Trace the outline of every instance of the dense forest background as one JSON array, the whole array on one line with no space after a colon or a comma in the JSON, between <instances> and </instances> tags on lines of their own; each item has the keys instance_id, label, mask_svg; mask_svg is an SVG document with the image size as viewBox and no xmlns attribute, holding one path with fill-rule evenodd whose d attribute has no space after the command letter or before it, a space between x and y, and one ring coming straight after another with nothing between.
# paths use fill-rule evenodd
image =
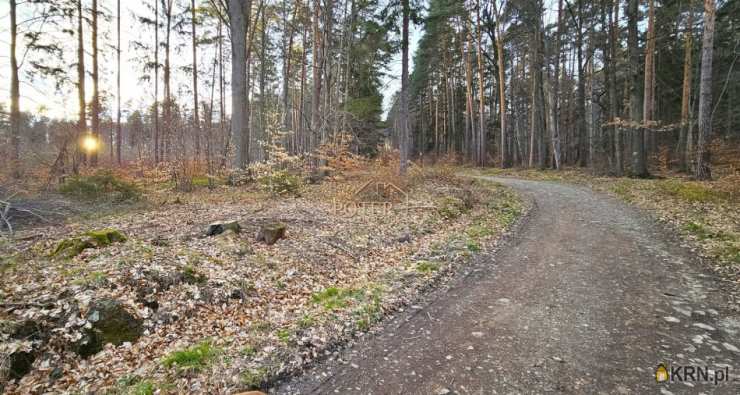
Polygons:
<instances>
[{"instance_id":1,"label":"dense forest background","mask_svg":"<svg viewBox=\"0 0 740 395\"><path fill-rule=\"evenodd\" d=\"M121 44L120 1L76 0L19 2L9 1L9 101L0 108L0 136L3 142L3 165L15 178L40 169L49 180L98 165L154 165L161 164L213 174L225 169L293 158L313 167L322 164L324 155L341 149L368 156L399 147L402 169L409 160L446 159L483 166L557 168L574 165L591 168L597 174L647 176L655 169L673 169L695 174L699 178L711 178L711 144L735 144L739 136L737 115L740 6L737 1L548 1L525 0L513 1L245 0L152 0L137 9L131 29L139 34ZM66 108L75 108L76 118L49 118L41 105L36 112L20 111L20 103L40 85L69 97ZM135 74L143 92L137 103L120 101L120 74ZM418 25L423 31L415 53L409 54L409 25ZM401 90L390 93L382 81L389 75L401 79ZM138 60L138 68L121 70L120 53ZM393 58L401 52L401 75L394 75ZM384 114L383 95L394 95L391 109ZM94 143L82 144L90 136Z\"/></svg>"}]
</instances>

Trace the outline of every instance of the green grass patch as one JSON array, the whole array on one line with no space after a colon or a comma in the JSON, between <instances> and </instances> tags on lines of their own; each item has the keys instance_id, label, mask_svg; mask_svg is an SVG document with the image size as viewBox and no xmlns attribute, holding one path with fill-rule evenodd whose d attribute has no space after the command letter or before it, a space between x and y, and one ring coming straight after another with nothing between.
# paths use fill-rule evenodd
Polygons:
<instances>
[{"instance_id":1,"label":"green grass patch","mask_svg":"<svg viewBox=\"0 0 740 395\"><path fill-rule=\"evenodd\" d=\"M217 356L223 351L219 348L214 346L210 340L205 340L195 345L180 351L175 351L166 356L162 361L162 365L168 368L175 367L179 370L198 370L205 367Z\"/></svg>"},{"instance_id":2,"label":"green grass patch","mask_svg":"<svg viewBox=\"0 0 740 395\"><path fill-rule=\"evenodd\" d=\"M245 345L241 350L241 354L247 357L253 357L255 354L256 356L257 351L255 347L251 345Z\"/></svg>"},{"instance_id":3,"label":"green grass patch","mask_svg":"<svg viewBox=\"0 0 740 395\"><path fill-rule=\"evenodd\" d=\"M148 379L144 379L137 375L126 375L117 381L116 386L106 394L113 395L113 394L120 395L152 395L159 389L161 389L165 386L159 385L153 381Z\"/></svg>"},{"instance_id":4,"label":"green grass patch","mask_svg":"<svg viewBox=\"0 0 740 395\"><path fill-rule=\"evenodd\" d=\"M512 195L506 193L498 199L494 199L489 202L488 207L489 211L494 215L498 222L503 224L504 226L508 226L514 223L518 217L522 214L522 207L520 202Z\"/></svg>"},{"instance_id":5,"label":"green grass patch","mask_svg":"<svg viewBox=\"0 0 740 395\"><path fill-rule=\"evenodd\" d=\"M365 295L366 302L361 305L354 313L357 318L357 323L358 329L365 331L369 329L372 324L380 320L382 316L382 312L381 308L383 289L379 286L373 286Z\"/></svg>"},{"instance_id":6,"label":"green grass patch","mask_svg":"<svg viewBox=\"0 0 740 395\"><path fill-rule=\"evenodd\" d=\"M661 193L689 202L697 202L702 203L722 201L727 199L728 195L724 192L711 189L699 182L690 181L668 180L657 182L656 186Z\"/></svg>"},{"instance_id":7,"label":"green grass patch","mask_svg":"<svg viewBox=\"0 0 740 395\"><path fill-rule=\"evenodd\" d=\"M277 337L280 341L287 344L290 340L292 333L289 329L281 329L276 332Z\"/></svg>"},{"instance_id":8,"label":"green grass patch","mask_svg":"<svg viewBox=\"0 0 740 395\"><path fill-rule=\"evenodd\" d=\"M482 224L478 224L468 227L464 232L471 238L477 240L490 236L492 236L495 232L490 228Z\"/></svg>"},{"instance_id":9,"label":"green grass patch","mask_svg":"<svg viewBox=\"0 0 740 395\"><path fill-rule=\"evenodd\" d=\"M425 260L421 260L423 261L418 261L416 264L416 270L421 273L430 273L439 270L440 266L440 264L436 262L427 261Z\"/></svg>"},{"instance_id":10,"label":"green grass patch","mask_svg":"<svg viewBox=\"0 0 740 395\"><path fill-rule=\"evenodd\" d=\"M473 240L468 240L466 244L466 247L468 251L473 252L478 252L482 249L479 243Z\"/></svg>"},{"instance_id":11,"label":"green grass patch","mask_svg":"<svg viewBox=\"0 0 740 395\"><path fill-rule=\"evenodd\" d=\"M298 324L299 328L304 329L310 328L311 327L315 325L316 321L315 317L309 314L305 314L299 319Z\"/></svg>"},{"instance_id":12,"label":"green grass patch","mask_svg":"<svg viewBox=\"0 0 740 395\"><path fill-rule=\"evenodd\" d=\"M335 287L329 287L322 291L312 295L312 302L320 305L329 310L334 310L346 307L354 299L361 297L362 291Z\"/></svg>"}]
</instances>

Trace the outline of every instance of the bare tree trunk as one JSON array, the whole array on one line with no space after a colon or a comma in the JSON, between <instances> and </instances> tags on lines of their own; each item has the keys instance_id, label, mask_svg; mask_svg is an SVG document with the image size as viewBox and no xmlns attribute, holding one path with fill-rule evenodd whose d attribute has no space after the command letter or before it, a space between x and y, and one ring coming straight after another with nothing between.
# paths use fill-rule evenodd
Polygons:
<instances>
[{"instance_id":1,"label":"bare tree trunk","mask_svg":"<svg viewBox=\"0 0 740 395\"><path fill-rule=\"evenodd\" d=\"M116 124L116 153L117 163L120 167L122 163L121 152L122 141L121 120L121 95L120 91L121 81L121 64L120 60L121 50L121 31L120 27L121 17L121 0L117 0L117 45L116 49L117 59L117 78L116 76L117 91L116 95L117 99Z\"/></svg>"},{"instance_id":2,"label":"bare tree trunk","mask_svg":"<svg viewBox=\"0 0 740 395\"><path fill-rule=\"evenodd\" d=\"M644 75L643 106L643 122L644 128L651 136L654 132L651 130L654 117L655 100L654 96L655 90L655 11L654 0L648 0L648 24L646 37ZM644 144L646 151L648 147L646 135Z\"/></svg>"},{"instance_id":3,"label":"bare tree trunk","mask_svg":"<svg viewBox=\"0 0 740 395\"><path fill-rule=\"evenodd\" d=\"M613 2L608 10L609 20L609 33L608 60L605 61L605 84L607 92L609 105L608 112L608 122L614 122L618 114L617 91L616 93L617 85L616 77L617 69L616 65L617 59L617 47L619 46L617 28L615 20L618 20L619 6L620 0L612 0ZM612 148L614 160L613 167L613 172L615 176L623 176L622 142L621 129L615 125L608 128L612 135ZM604 53L606 58L607 52Z\"/></svg>"},{"instance_id":4,"label":"bare tree trunk","mask_svg":"<svg viewBox=\"0 0 740 395\"><path fill-rule=\"evenodd\" d=\"M497 34L496 41L498 72L498 83L500 122L500 153L501 167L505 168L510 166L507 150L506 113L505 82L504 53L502 19L500 14L502 10L495 9Z\"/></svg>"},{"instance_id":5,"label":"bare tree trunk","mask_svg":"<svg viewBox=\"0 0 740 395\"><path fill-rule=\"evenodd\" d=\"M289 130L292 128L289 101L290 79L291 62L293 46L293 25L296 21L296 16L299 6L297 3L293 10L293 14L290 24L288 20L288 4L287 0L283 0L283 10L284 14L283 27L284 31L283 44L283 65L282 108L283 114L282 121L282 125L285 130Z\"/></svg>"},{"instance_id":6,"label":"bare tree trunk","mask_svg":"<svg viewBox=\"0 0 740 395\"><path fill-rule=\"evenodd\" d=\"M559 52L562 50L563 30L564 21L563 14L563 0L558 0L558 17L557 36L555 39L555 73L551 99L549 98L550 94L547 94L551 104L552 114L550 121L552 125L550 127L552 139L552 150L553 160L556 169L560 169L560 60L562 56Z\"/></svg>"},{"instance_id":7,"label":"bare tree trunk","mask_svg":"<svg viewBox=\"0 0 740 395\"><path fill-rule=\"evenodd\" d=\"M158 89L159 85L158 77L159 73L159 42L158 38L159 22L159 0L154 0L155 6L155 57L154 72L155 76L154 80L154 121L155 125L154 136L154 156L155 164L160 162L160 138L159 115Z\"/></svg>"},{"instance_id":8,"label":"bare tree trunk","mask_svg":"<svg viewBox=\"0 0 740 395\"><path fill-rule=\"evenodd\" d=\"M408 85L409 63L409 21L410 15L409 0L401 0L402 11L403 15L402 26L402 39L401 43L402 61L401 92L400 99L401 103L399 115L400 129L400 157L399 172L402 176L406 174L408 164L410 147L408 125L409 108L408 103Z\"/></svg>"},{"instance_id":9,"label":"bare tree trunk","mask_svg":"<svg viewBox=\"0 0 740 395\"><path fill-rule=\"evenodd\" d=\"M98 13L97 0L92 0L92 74L93 92L91 110L91 119L92 135L97 139L95 140L100 141L100 121L99 117L100 113L99 82L98 48ZM90 164L93 166L97 166L98 158L98 154L97 150L93 150L90 154Z\"/></svg>"},{"instance_id":10,"label":"bare tree trunk","mask_svg":"<svg viewBox=\"0 0 740 395\"><path fill-rule=\"evenodd\" d=\"M464 55L466 64L466 111L470 129L469 133L467 158L477 161L477 145L475 112L473 102L473 82L472 59L471 54L473 50L472 39L472 34L470 30L470 24L468 24L467 35L467 51Z\"/></svg>"},{"instance_id":11,"label":"bare tree trunk","mask_svg":"<svg viewBox=\"0 0 740 395\"><path fill-rule=\"evenodd\" d=\"M78 81L78 102L79 110L77 130L77 139L81 138L85 132L87 127L86 120L85 86L84 48L83 31L82 0L78 0L77 4L78 24L77 28L78 32L77 65ZM73 169L76 174L77 171L78 161L74 160ZM77 158L79 155L75 155Z\"/></svg>"},{"instance_id":12,"label":"bare tree trunk","mask_svg":"<svg viewBox=\"0 0 740 395\"><path fill-rule=\"evenodd\" d=\"M585 83L586 79L584 75L584 71L585 67L583 59L583 0L578 0L577 5L578 20L577 24L576 43L577 69L578 74L577 91L577 104L576 108L577 118L576 123L577 138L576 136L578 146L577 150L579 166L583 167L587 166L588 160L588 145L586 133L586 117L585 104L586 100Z\"/></svg>"},{"instance_id":13,"label":"bare tree trunk","mask_svg":"<svg viewBox=\"0 0 740 395\"><path fill-rule=\"evenodd\" d=\"M313 60L312 69L313 85L311 117L311 123L309 139L309 149L312 150L318 146L317 139L321 126L321 117L320 110L322 83L322 67L323 69L322 45L321 41L322 37L320 30L321 4L321 0L314 0L313 21L312 20L313 43L312 52ZM315 161L311 161L313 166Z\"/></svg>"},{"instance_id":14,"label":"bare tree trunk","mask_svg":"<svg viewBox=\"0 0 740 395\"><path fill-rule=\"evenodd\" d=\"M684 56L683 79L682 93L681 114L681 122L678 147L679 167L682 172L689 172L689 162L692 154L686 149L689 145L687 140L692 138L689 132L689 125L692 121L690 118L690 105L692 81L692 75L693 61L692 57L693 47L693 0L689 0L688 9L688 17L686 27L684 33Z\"/></svg>"},{"instance_id":15,"label":"bare tree trunk","mask_svg":"<svg viewBox=\"0 0 740 395\"><path fill-rule=\"evenodd\" d=\"M251 11L251 0L244 1L238 0L229 0L229 9L232 53L231 82L232 108L231 133L235 141L236 151L234 166L238 168L245 168L249 160L249 131L247 107L248 94L246 47L246 37Z\"/></svg>"},{"instance_id":16,"label":"bare tree trunk","mask_svg":"<svg viewBox=\"0 0 740 395\"><path fill-rule=\"evenodd\" d=\"M630 120L633 128L632 135L632 165L631 172L633 177L647 177L649 174L647 169L644 139L644 129L642 126L642 116L640 107L639 80L640 76L639 65L639 58L638 35L637 27L638 21L638 0L628 0L627 16L628 18L628 40L629 54L630 76L629 92L630 112Z\"/></svg>"},{"instance_id":17,"label":"bare tree trunk","mask_svg":"<svg viewBox=\"0 0 740 395\"><path fill-rule=\"evenodd\" d=\"M164 132L162 157L168 160L172 147L172 135L173 131L172 122L172 109L173 103L171 95L171 31L173 4L173 0L162 0L166 19L165 32L165 44L164 48L165 52L164 75L164 102Z\"/></svg>"},{"instance_id":18,"label":"bare tree trunk","mask_svg":"<svg viewBox=\"0 0 740 395\"><path fill-rule=\"evenodd\" d=\"M195 0L191 0L191 22L192 44L193 83L193 100L194 102L193 113L195 148L195 159L198 160L200 155L200 140L201 136L198 98L198 79L197 56L196 15Z\"/></svg>"},{"instance_id":19,"label":"bare tree trunk","mask_svg":"<svg viewBox=\"0 0 740 395\"><path fill-rule=\"evenodd\" d=\"M20 178L21 174L20 165L20 95L18 71L19 69L16 52L17 40L17 31L16 0L10 0L10 21L11 25L10 32L11 36L10 51L11 73L11 92L10 115L10 127L11 151L10 156L13 178Z\"/></svg>"},{"instance_id":20,"label":"bare tree trunk","mask_svg":"<svg viewBox=\"0 0 740 395\"><path fill-rule=\"evenodd\" d=\"M485 89L484 78L483 57L482 40L481 17L481 4L480 0L477 0L476 9L477 16L476 20L477 36L477 67L479 88L478 93L478 102L479 106L478 110L479 114L479 135L477 140L478 144L477 149L477 166L484 166L486 161L486 149L487 135L485 115Z\"/></svg>"},{"instance_id":21,"label":"bare tree trunk","mask_svg":"<svg viewBox=\"0 0 740 395\"><path fill-rule=\"evenodd\" d=\"M716 7L715 0L704 0L704 28L702 46L701 68L699 92L699 102L698 121L699 125L697 145L695 176L698 180L711 180L710 155L709 145L711 136L712 118L712 95L711 91L712 75L712 67L713 45L715 25Z\"/></svg>"}]
</instances>

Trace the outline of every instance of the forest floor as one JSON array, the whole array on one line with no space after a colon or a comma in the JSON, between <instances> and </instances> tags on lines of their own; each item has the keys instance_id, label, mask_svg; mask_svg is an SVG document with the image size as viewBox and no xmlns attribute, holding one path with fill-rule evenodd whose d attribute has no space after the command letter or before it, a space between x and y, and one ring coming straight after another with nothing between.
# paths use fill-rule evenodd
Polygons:
<instances>
[{"instance_id":1,"label":"forest floor","mask_svg":"<svg viewBox=\"0 0 740 395\"><path fill-rule=\"evenodd\" d=\"M172 185L153 179L138 179L145 196L142 202L81 211L80 206L64 221L16 229L15 238L1 238L0 259L0 389L12 393L77 392L114 393L231 393L250 388L260 388L312 361L334 355L336 345L364 334L385 316L409 308L425 292L467 267L475 254L496 242L528 207L512 190L497 183L456 177L453 169L415 169L407 180L395 180L392 169L340 173L319 183L281 194L265 190L255 183L239 187L218 185L212 190L199 186L193 193L173 193ZM271 245L256 240L255 233L277 223L287 226L286 237ZM204 235L211 222L237 220L242 229L211 236ZM93 349L102 340L102 350Z\"/></svg>"},{"instance_id":2,"label":"forest floor","mask_svg":"<svg viewBox=\"0 0 740 395\"><path fill-rule=\"evenodd\" d=\"M646 211L587 187L561 181L562 176L549 173L529 173L529 178L559 179L555 182L484 176L511 187L533 201L533 207L522 224L496 253L480 255L466 276L459 277L446 289L440 290L416 310L398 315L374 335L298 376L282 383L275 393L410 394L551 393L597 393L644 394L704 393L737 394L740 387L740 342L740 293L735 281L711 272L699 256L682 244L671 229L655 221ZM710 379L681 381L680 370L675 382L656 383L656 368L662 363L671 368L698 366L720 373ZM608 188L634 186L635 194L664 194L660 181L613 180L589 183ZM704 202L691 202L688 206L706 207Z\"/></svg>"}]
</instances>

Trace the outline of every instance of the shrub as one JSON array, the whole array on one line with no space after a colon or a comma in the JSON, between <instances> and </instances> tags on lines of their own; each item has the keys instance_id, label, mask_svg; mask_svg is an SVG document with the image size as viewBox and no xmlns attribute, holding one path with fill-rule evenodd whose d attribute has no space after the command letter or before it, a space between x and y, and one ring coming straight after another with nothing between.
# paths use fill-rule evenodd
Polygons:
<instances>
[{"instance_id":1,"label":"shrub","mask_svg":"<svg viewBox=\"0 0 740 395\"><path fill-rule=\"evenodd\" d=\"M59 191L63 194L72 197L84 200L109 200L117 202L130 201L136 201L140 199L142 195L140 189L133 184L117 177L110 170L102 170L92 175L85 175L73 176L69 178L59 187Z\"/></svg>"},{"instance_id":2,"label":"shrub","mask_svg":"<svg viewBox=\"0 0 740 395\"><path fill-rule=\"evenodd\" d=\"M259 177L258 182L263 189L272 193L283 195L284 194L297 194L301 186L300 178L285 171L281 170L279 171L275 171L263 176Z\"/></svg>"}]
</instances>

